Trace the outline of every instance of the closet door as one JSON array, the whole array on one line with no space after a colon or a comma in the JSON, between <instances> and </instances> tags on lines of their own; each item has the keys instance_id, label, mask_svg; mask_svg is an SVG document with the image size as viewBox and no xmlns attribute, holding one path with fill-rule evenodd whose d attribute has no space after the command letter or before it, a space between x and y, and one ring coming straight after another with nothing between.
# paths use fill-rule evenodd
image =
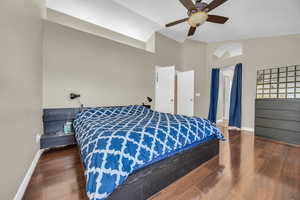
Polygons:
<instances>
[{"instance_id":1,"label":"closet door","mask_svg":"<svg viewBox=\"0 0 300 200\"><path fill-rule=\"evenodd\" d=\"M156 67L156 71L155 92L155 110L161 112L174 114L174 101L175 81L175 68L176 67L173 66L169 67Z\"/></svg>"},{"instance_id":2,"label":"closet door","mask_svg":"<svg viewBox=\"0 0 300 200\"><path fill-rule=\"evenodd\" d=\"M177 72L177 113L183 115L190 116L194 116L194 71L187 71L185 72Z\"/></svg>"}]
</instances>

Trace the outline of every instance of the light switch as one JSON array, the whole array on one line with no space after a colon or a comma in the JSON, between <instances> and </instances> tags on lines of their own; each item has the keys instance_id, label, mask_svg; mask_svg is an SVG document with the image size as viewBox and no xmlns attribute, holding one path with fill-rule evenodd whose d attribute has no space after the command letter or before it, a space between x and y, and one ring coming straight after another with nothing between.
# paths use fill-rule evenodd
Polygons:
<instances>
[{"instance_id":1,"label":"light switch","mask_svg":"<svg viewBox=\"0 0 300 200\"><path fill-rule=\"evenodd\" d=\"M196 97L200 97L200 93L196 93Z\"/></svg>"}]
</instances>

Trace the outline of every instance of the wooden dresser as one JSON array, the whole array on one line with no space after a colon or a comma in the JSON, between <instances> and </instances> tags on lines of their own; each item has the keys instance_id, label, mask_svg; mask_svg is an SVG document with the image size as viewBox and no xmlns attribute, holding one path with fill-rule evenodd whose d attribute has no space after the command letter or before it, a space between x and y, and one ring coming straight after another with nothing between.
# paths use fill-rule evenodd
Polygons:
<instances>
[{"instance_id":1,"label":"wooden dresser","mask_svg":"<svg viewBox=\"0 0 300 200\"><path fill-rule=\"evenodd\" d=\"M300 99L256 99L255 108L255 135L268 138L286 143L300 145Z\"/></svg>"}]
</instances>

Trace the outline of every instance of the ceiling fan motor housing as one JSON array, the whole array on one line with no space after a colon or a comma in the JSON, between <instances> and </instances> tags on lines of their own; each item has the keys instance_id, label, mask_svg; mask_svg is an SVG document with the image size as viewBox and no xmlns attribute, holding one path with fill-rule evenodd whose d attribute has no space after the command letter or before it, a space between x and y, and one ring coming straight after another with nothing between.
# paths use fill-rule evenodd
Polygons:
<instances>
[{"instance_id":1,"label":"ceiling fan motor housing","mask_svg":"<svg viewBox=\"0 0 300 200\"><path fill-rule=\"evenodd\" d=\"M202 4L201 0L199 3L197 0L195 5L198 10L198 11L202 11L206 8L208 4L203 2Z\"/></svg>"},{"instance_id":2,"label":"ceiling fan motor housing","mask_svg":"<svg viewBox=\"0 0 300 200\"><path fill-rule=\"evenodd\" d=\"M188 16L192 16L191 15L200 11L205 11L204 9L206 8L208 4L200 1L196 1L195 6L197 9L189 10L188 11Z\"/></svg>"}]
</instances>

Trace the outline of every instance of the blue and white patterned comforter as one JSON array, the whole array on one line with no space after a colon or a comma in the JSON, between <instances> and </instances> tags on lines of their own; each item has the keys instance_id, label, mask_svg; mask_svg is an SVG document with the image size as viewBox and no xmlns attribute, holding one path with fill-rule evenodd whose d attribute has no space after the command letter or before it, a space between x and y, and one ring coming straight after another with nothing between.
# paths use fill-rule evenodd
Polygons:
<instances>
[{"instance_id":1,"label":"blue and white patterned comforter","mask_svg":"<svg viewBox=\"0 0 300 200\"><path fill-rule=\"evenodd\" d=\"M142 106L128 106L126 107L96 108L90 108L85 110L78 114L74 122L77 141L79 145L82 159L85 167L85 173L87 181L86 188L90 200L99 200L104 199L109 196L118 185L122 184L131 173L147 165L163 158L167 155L173 152L177 152L184 149L189 145L198 144L210 137L224 139L222 133L206 119L161 113L146 108Z\"/></svg>"}]
</instances>

